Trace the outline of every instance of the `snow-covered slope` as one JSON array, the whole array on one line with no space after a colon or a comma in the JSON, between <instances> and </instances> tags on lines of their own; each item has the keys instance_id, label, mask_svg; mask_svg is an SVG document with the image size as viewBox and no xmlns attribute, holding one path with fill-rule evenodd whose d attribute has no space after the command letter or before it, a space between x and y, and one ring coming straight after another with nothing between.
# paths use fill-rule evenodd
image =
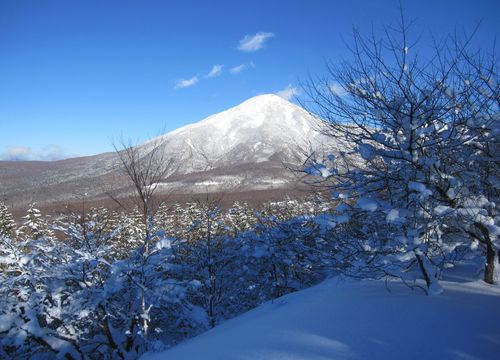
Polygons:
<instances>
[{"instance_id":1,"label":"snow-covered slope","mask_svg":"<svg viewBox=\"0 0 500 360\"><path fill-rule=\"evenodd\" d=\"M143 355L143 360L286 360L370 359L498 359L500 352L500 287L477 281L463 283L443 282L445 293L439 296L427 296L417 290L412 291L401 283L390 283L388 289L382 281L342 282L337 279L330 279L315 287L292 294L266 304L164 352Z\"/></svg>"},{"instance_id":2,"label":"snow-covered slope","mask_svg":"<svg viewBox=\"0 0 500 360\"><path fill-rule=\"evenodd\" d=\"M164 142L166 151L169 157L176 159L176 163L172 167L178 173L184 174L193 172L238 165L244 163L259 163L269 161L277 161L294 164L304 159L304 155L319 144L318 121L303 109L273 94L265 94L250 99L233 108L211 116L194 124L188 125L153 140L160 140ZM143 146L146 151L151 142L147 142Z\"/></svg>"}]
</instances>

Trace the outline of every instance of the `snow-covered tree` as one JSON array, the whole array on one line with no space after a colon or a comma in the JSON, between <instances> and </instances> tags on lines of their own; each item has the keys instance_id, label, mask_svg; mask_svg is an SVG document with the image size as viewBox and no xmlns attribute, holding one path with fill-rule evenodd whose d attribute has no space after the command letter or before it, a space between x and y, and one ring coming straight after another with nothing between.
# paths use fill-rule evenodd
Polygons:
<instances>
[{"instance_id":1,"label":"snow-covered tree","mask_svg":"<svg viewBox=\"0 0 500 360\"><path fill-rule=\"evenodd\" d=\"M110 232L105 231L102 218L104 210L96 209L84 214L72 214L62 217L54 228L67 237L60 241L50 236L29 236L23 234L14 242L6 238L2 241L0 248L4 282L0 290L5 301L0 308L5 329L2 346L7 357L64 357L72 359L88 358L103 340L102 323L96 302L102 295L103 285L109 275L109 261L112 261L114 252L109 237ZM30 227L38 229L42 226Z\"/></svg>"},{"instance_id":2,"label":"snow-covered tree","mask_svg":"<svg viewBox=\"0 0 500 360\"><path fill-rule=\"evenodd\" d=\"M187 239L188 235L188 231L191 224L194 218L189 214L188 209L188 203L184 206L178 203L173 204L173 205L169 215L167 218L168 220L165 227L166 234L171 237L179 239Z\"/></svg>"},{"instance_id":3,"label":"snow-covered tree","mask_svg":"<svg viewBox=\"0 0 500 360\"><path fill-rule=\"evenodd\" d=\"M167 231L167 229L171 228L171 222L170 209L166 202L162 202L158 207L154 215L153 220L153 231L156 235L159 231L163 234Z\"/></svg>"},{"instance_id":4,"label":"snow-covered tree","mask_svg":"<svg viewBox=\"0 0 500 360\"><path fill-rule=\"evenodd\" d=\"M225 285L224 282L229 279L224 277L223 273L228 264L227 255L227 244L225 234L225 226L218 200L207 198L205 200L201 200L188 204L188 213L191 221L185 254L185 263L189 264L193 272L193 279L199 281L201 285L200 290L198 294L200 303L206 311L210 326L215 326L220 316L220 304L225 294L224 289Z\"/></svg>"},{"instance_id":5,"label":"snow-covered tree","mask_svg":"<svg viewBox=\"0 0 500 360\"><path fill-rule=\"evenodd\" d=\"M120 224L106 209L89 209L84 213L62 216L55 227L61 240L45 236L36 239L21 237L15 240L0 236L0 324L0 358L63 357L71 359L104 358L135 359L146 351L173 344L254 307L265 301L309 285L323 278L332 254L328 247L328 236L313 217L301 217L284 222L270 221L266 224L255 224L253 229L236 233L228 232L226 220L217 202L206 200L192 204L180 213L186 214L185 238L176 239L164 237L158 231L146 257L141 246L123 252L121 243L115 240L131 217L123 215Z\"/></svg>"},{"instance_id":6,"label":"snow-covered tree","mask_svg":"<svg viewBox=\"0 0 500 360\"><path fill-rule=\"evenodd\" d=\"M250 230L254 227L257 222L257 218L253 209L249 207L247 203L235 202L227 211L225 215L225 220L229 229L230 234L237 237L237 234Z\"/></svg>"},{"instance_id":7,"label":"snow-covered tree","mask_svg":"<svg viewBox=\"0 0 500 360\"><path fill-rule=\"evenodd\" d=\"M265 218L269 220L280 221L284 221L292 218L301 214L301 209L300 202L287 196L284 200L280 201L271 201L264 204L262 209L260 212L260 218Z\"/></svg>"},{"instance_id":8,"label":"snow-covered tree","mask_svg":"<svg viewBox=\"0 0 500 360\"><path fill-rule=\"evenodd\" d=\"M61 219L56 229L67 237L61 241L44 236L37 239L21 238L15 241L5 237L0 238L0 295L3 300L0 304L0 358L58 357L74 359L99 358L114 358L131 359L139 357L143 352L154 347L156 343L171 344L198 332L207 326L203 310L190 302L187 297L199 287L199 283L179 274L190 274L182 263L174 264L172 260L177 246L176 241L163 238L158 240L145 258L140 247L124 258L114 248L121 245L111 240L114 231L107 231L103 209L91 209L85 214L73 214ZM144 312L143 303L149 304ZM145 323L150 331L145 333Z\"/></svg>"},{"instance_id":9,"label":"snow-covered tree","mask_svg":"<svg viewBox=\"0 0 500 360\"><path fill-rule=\"evenodd\" d=\"M113 233L113 240L117 243L119 251L126 257L131 254L132 251L143 245L146 234L145 229L144 231L143 217L142 213L135 207L130 213L121 212L118 216L117 225Z\"/></svg>"},{"instance_id":10,"label":"snow-covered tree","mask_svg":"<svg viewBox=\"0 0 500 360\"><path fill-rule=\"evenodd\" d=\"M325 198L325 196L320 192L314 192L306 196L300 203L300 214L305 215L311 215L316 216L320 214L325 213L331 210L332 206L329 199Z\"/></svg>"},{"instance_id":11,"label":"snow-covered tree","mask_svg":"<svg viewBox=\"0 0 500 360\"><path fill-rule=\"evenodd\" d=\"M450 166L450 159L457 161L470 155L463 133L470 131L468 124L466 89L468 85L457 72L461 61L461 51L445 54L442 46L431 58L419 55L416 45L410 45L407 28L403 21L400 31L395 35L387 30L385 39L364 38L355 32L352 61L345 61L340 66L329 65L328 76L305 87L313 104L309 109L325 120L325 134L350 141L355 147L356 154L342 154L336 157L332 154L326 162L308 164L306 172L335 180L332 188L334 196L340 204L337 208L339 223L363 219L356 230L357 238L365 251L356 253L366 255L371 266L375 265L373 254L381 260L377 265L390 264L384 271L387 275L402 277L414 268L418 269L428 292L440 292L438 281L451 253L464 242L460 236L449 236L453 231L447 209L451 205L445 191L455 188L454 183L460 178ZM493 111L498 117L498 106ZM463 190L469 185L463 182Z\"/></svg>"},{"instance_id":12,"label":"snow-covered tree","mask_svg":"<svg viewBox=\"0 0 500 360\"><path fill-rule=\"evenodd\" d=\"M36 203L31 203L25 215L22 219L22 223L18 231L25 236L31 238L35 240L44 236L54 236L53 232L49 228L48 224L41 213L39 209L36 208Z\"/></svg>"},{"instance_id":13,"label":"snow-covered tree","mask_svg":"<svg viewBox=\"0 0 500 360\"><path fill-rule=\"evenodd\" d=\"M457 104L457 145L448 151L448 156L442 161L449 171L446 179L439 190L442 198L446 203L442 210L448 218L452 218L454 227L464 231L471 241L471 247L482 249L485 255L484 280L489 283L500 282L500 264L498 255L500 247L499 239L500 231L500 216L497 205L500 199L499 179L500 161L500 111L500 84L498 80L498 65L495 57L483 52L472 53L456 42L456 50L460 55L461 61L455 69L459 84L449 91L448 96Z\"/></svg>"},{"instance_id":14,"label":"snow-covered tree","mask_svg":"<svg viewBox=\"0 0 500 360\"><path fill-rule=\"evenodd\" d=\"M0 288L0 295L2 299L0 306L1 341L0 354L1 358L63 357L80 360L83 356L79 343L80 339L89 330L88 326L80 327L73 320L81 317L85 308L75 305L74 298L68 298L68 272L60 266L67 264L73 264L66 255L67 248L63 243L57 244L53 238L45 236L35 238L20 238L15 241L5 238L0 239L0 262L2 269L0 273L2 284Z\"/></svg>"},{"instance_id":15,"label":"snow-covered tree","mask_svg":"<svg viewBox=\"0 0 500 360\"><path fill-rule=\"evenodd\" d=\"M251 279L252 288L259 293L252 296L258 296L259 302L279 297L312 284L325 275L324 269L332 255L328 249L328 243L327 239L331 237L329 228L319 219L300 216L296 218L280 222L269 220L265 221L258 226L255 231L243 235L244 245L243 252L247 257L249 272L256 271ZM246 249L247 245L251 250Z\"/></svg>"},{"instance_id":16,"label":"snow-covered tree","mask_svg":"<svg viewBox=\"0 0 500 360\"><path fill-rule=\"evenodd\" d=\"M155 347L156 342L171 344L196 333L205 328L206 324L201 310L190 302L187 296L193 289L198 287L198 283L184 278L178 274L184 271L184 265L173 263L174 250L177 246L174 241L163 238L156 242L150 249L149 255L145 258L139 248L129 257L111 264L110 276L103 285L103 292L95 301L99 310L103 330L106 337L104 341L108 349L114 357L123 358L137 358L144 352ZM149 305L144 309L144 303Z\"/></svg>"},{"instance_id":17,"label":"snow-covered tree","mask_svg":"<svg viewBox=\"0 0 500 360\"><path fill-rule=\"evenodd\" d=\"M4 203L0 202L0 237L7 237L11 238L15 235L16 223L11 213L8 208Z\"/></svg>"},{"instance_id":18,"label":"snow-covered tree","mask_svg":"<svg viewBox=\"0 0 500 360\"><path fill-rule=\"evenodd\" d=\"M69 243L73 249L83 249L91 256L100 251L99 249L106 248L106 256L104 256L108 261L112 261L124 256L124 252L121 248L121 244L118 240L118 233L119 226L116 224L112 214L105 208L92 208L85 212L81 213L71 213L60 218L58 224L54 229L60 231L65 237L65 241Z\"/></svg>"}]
</instances>

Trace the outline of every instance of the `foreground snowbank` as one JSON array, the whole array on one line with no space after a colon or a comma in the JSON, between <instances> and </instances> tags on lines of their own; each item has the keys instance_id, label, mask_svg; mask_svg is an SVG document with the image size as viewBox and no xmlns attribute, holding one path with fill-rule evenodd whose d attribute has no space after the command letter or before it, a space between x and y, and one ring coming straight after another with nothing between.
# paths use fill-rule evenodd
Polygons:
<instances>
[{"instance_id":1,"label":"foreground snowbank","mask_svg":"<svg viewBox=\"0 0 500 360\"><path fill-rule=\"evenodd\" d=\"M439 296L427 296L418 290L412 291L401 283L391 282L388 286L382 281L347 282L337 279L330 279L312 288L295 293L265 304L214 329L164 352L144 355L143 360L193 359L220 360L269 360L288 359L292 360L357 359L498 359L500 355L500 287L488 285L481 281L460 283L442 281L445 292Z\"/></svg>"}]
</instances>

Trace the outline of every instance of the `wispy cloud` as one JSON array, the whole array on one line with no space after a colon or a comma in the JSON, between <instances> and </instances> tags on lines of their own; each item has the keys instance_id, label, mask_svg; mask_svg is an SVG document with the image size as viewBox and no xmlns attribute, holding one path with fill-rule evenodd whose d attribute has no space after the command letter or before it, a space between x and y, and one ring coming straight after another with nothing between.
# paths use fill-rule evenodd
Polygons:
<instances>
[{"instance_id":1,"label":"wispy cloud","mask_svg":"<svg viewBox=\"0 0 500 360\"><path fill-rule=\"evenodd\" d=\"M199 79L198 76L194 76L194 77L187 79L180 79L176 81L175 89L180 88L185 88L193 86L198 83Z\"/></svg>"},{"instance_id":2,"label":"wispy cloud","mask_svg":"<svg viewBox=\"0 0 500 360\"><path fill-rule=\"evenodd\" d=\"M208 78L213 78L219 76L222 72L223 65L214 65L210 71L205 77Z\"/></svg>"},{"instance_id":3,"label":"wispy cloud","mask_svg":"<svg viewBox=\"0 0 500 360\"><path fill-rule=\"evenodd\" d=\"M247 65L245 64L241 64L236 66L235 66L229 69L229 72L232 74L236 74L240 73L246 69L247 67Z\"/></svg>"},{"instance_id":4,"label":"wispy cloud","mask_svg":"<svg viewBox=\"0 0 500 360\"><path fill-rule=\"evenodd\" d=\"M290 100L292 99L300 93L300 90L296 87L295 87L290 84L287 87L277 92L276 93L276 94L286 100Z\"/></svg>"},{"instance_id":5,"label":"wispy cloud","mask_svg":"<svg viewBox=\"0 0 500 360\"><path fill-rule=\"evenodd\" d=\"M253 35L246 35L240 40L237 48L241 51L246 52L254 52L259 50L263 48L265 42L270 38L275 37L274 33L268 32L259 32Z\"/></svg>"},{"instance_id":6,"label":"wispy cloud","mask_svg":"<svg viewBox=\"0 0 500 360\"><path fill-rule=\"evenodd\" d=\"M62 146L56 145L48 145L37 151L33 151L30 147L22 146L9 146L4 153L0 154L0 160L11 161L25 161L34 160L51 161L58 160L70 157L66 152Z\"/></svg>"}]
</instances>

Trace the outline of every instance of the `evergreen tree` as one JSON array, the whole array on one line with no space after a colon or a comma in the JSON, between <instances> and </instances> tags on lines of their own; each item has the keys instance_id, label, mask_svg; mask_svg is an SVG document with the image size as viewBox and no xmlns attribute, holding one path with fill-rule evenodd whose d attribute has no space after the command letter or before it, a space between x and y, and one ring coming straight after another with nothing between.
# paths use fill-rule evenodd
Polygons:
<instances>
[{"instance_id":1,"label":"evergreen tree","mask_svg":"<svg viewBox=\"0 0 500 360\"><path fill-rule=\"evenodd\" d=\"M26 215L22 219L23 221L19 231L24 236L35 240L45 236L52 237L54 236L54 233L49 229L48 224L42 215L39 209L36 208L36 203L31 203L28 209Z\"/></svg>"},{"instance_id":2,"label":"evergreen tree","mask_svg":"<svg viewBox=\"0 0 500 360\"><path fill-rule=\"evenodd\" d=\"M154 215L153 222L154 223L153 232L156 236L166 234L169 230L171 226L170 221L171 219L170 214L170 210L166 202L162 202L157 209Z\"/></svg>"},{"instance_id":3,"label":"evergreen tree","mask_svg":"<svg viewBox=\"0 0 500 360\"><path fill-rule=\"evenodd\" d=\"M255 225L257 221L254 210L250 208L246 202L242 203L236 202L228 209L225 215L225 220L227 224L229 232L232 236L236 236L240 233L251 230Z\"/></svg>"},{"instance_id":4,"label":"evergreen tree","mask_svg":"<svg viewBox=\"0 0 500 360\"><path fill-rule=\"evenodd\" d=\"M144 227L143 216L139 209L135 208L130 214L122 213L119 216L118 226L114 233L113 237L118 244L118 249L123 256L127 256L134 250L141 246L144 242L144 236L146 235Z\"/></svg>"},{"instance_id":5,"label":"evergreen tree","mask_svg":"<svg viewBox=\"0 0 500 360\"><path fill-rule=\"evenodd\" d=\"M7 207L4 203L0 202L0 237L14 237L15 235L16 224L14 219L12 215Z\"/></svg>"}]
</instances>

